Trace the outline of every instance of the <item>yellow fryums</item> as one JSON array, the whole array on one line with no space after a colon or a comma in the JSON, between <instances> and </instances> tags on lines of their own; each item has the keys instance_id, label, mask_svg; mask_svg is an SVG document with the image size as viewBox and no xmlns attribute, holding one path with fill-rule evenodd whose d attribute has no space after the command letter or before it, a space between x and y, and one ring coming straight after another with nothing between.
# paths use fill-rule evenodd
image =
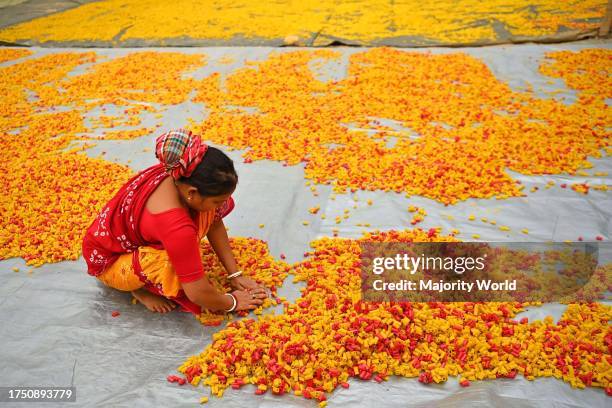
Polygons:
<instances>
[{"instance_id":1,"label":"yellow fryums","mask_svg":"<svg viewBox=\"0 0 612 408\"><path fill-rule=\"evenodd\" d=\"M610 133L605 126L609 114L604 98L612 95L610 86L598 87L592 76L608 69L611 50L601 49L546 54L555 63L544 62L548 74L566 79L569 86L580 91L573 105L535 98L530 92L514 92L496 78L483 62L462 53L443 55L403 51L382 47L350 55L348 78L325 83L315 80L307 64L314 58L333 59L341 54L330 50L306 50L270 55L267 60L251 64L259 67L236 70L225 79L227 90L220 89L216 72L200 81L181 75L206 64L207 56L165 52L138 52L105 61L95 52L49 54L0 68L0 136L0 148L9 159L0 165L4 174L12 176L3 184L4 200L0 200L0 258L23 256L30 266L79 257L79 237L97 210L131 173L127 168L78 154L85 146L66 151L72 141L83 140L89 132L82 113L105 104L123 105L127 123L137 124L140 111L156 112L165 106L186 101L192 89L198 92L195 102L205 102L211 111L208 119L192 128L205 139L232 148L252 148L244 154L245 160L273 159L293 165L307 160L305 176L311 184L332 184L334 193L360 190L390 190L428 197L449 205L468 198L505 198L523 194L503 168L527 174L572 173L591 166L587 156L601 157L602 147L610 155ZM348 133L338 122L368 125L370 116L393 118L422 135L418 140L401 140L392 148L383 148L380 143L359 132ZM106 131L103 138L130 138L153 130L145 128L127 132ZM257 107L261 114L237 114L226 109L226 104ZM607 191L608 185L571 184L577 193L588 194L589 189ZM78 65L96 62L84 75L67 76ZM500 105L517 116L509 118L494 113ZM101 115L99 124L113 125L114 118ZM449 131L431 124L443 122L455 128ZM65 106L73 110L51 113L55 106ZM333 142L342 146L331 150L324 144ZM545 116L547 124L529 122ZM27 55L2 52L0 57ZM334 222L341 224L344 218L340 215ZM85 171L75 174L71 167ZM163 106L152 109L153 102ZM34 101L27 94L39 96Z\"/></svg>"},{"instance_id":2,"label":"yellow fryums","mask_svg":"<svg viewBox=\"0 0 612 408\"><path fill-rule=\"evenodd\" d=\"M567 86L585 93L585 94L607 98L612 97L612 61L609 53L603 53L599 52L595 49L585 49L578 53L567 51L550 52L546 54L547 59L541 64L539 69L542 74L552 77L564 79Z\"/></svg>"},{"instance_id":3,"label":"yellow fryums","mask_svg":"<svg viewBox=\"0 0 612 408\"><path fill-rule=\"evenodd\" d=\"M25 49L8 48L0 49L0 63L4 63L4 62L25 57L31 55L32 51Z\"/></svg>"},{"instance_id":4,"label":"yellow fryums","mask_svg":"<svg viewBox=\"0 0 612 408\"><path fill-rule=\"evenodd\" d=\"M169 2L134 0L109 0L96 2L13 26L0 31L0 39L6 41L33 39L40 42L53 41L110 41L127 26L120 40L177 38L184 36L197 39L230 39L234 37L280 39L289 36L308 41L317 31L321 33L320 40L328 36L349 40L366 42L389 37L421 37L429 41L445 43L465 43L497 39L491 23L499 22L514 36L538 36L555 34L561 26L573 29L594 29L600 26L596 20L604 17L606 0L587 0L569 3L552 0L492 0L484 2L476 0L444 0L430 3L416 0L395 1L359 0L350 2L320 1L288 1L266 2L223 0L215 2L203 2L192 0L180 0ZM480 24L481 20L489 20L488 24Z\"/></svg>"},{"instance_id":5,"label":"yellow fryums","mask_svg":"<svg viewBox=\"0 0 612 408\"><path fill-rule=\"evenodd\" d=\"M131 115L153 108L138 103L158 103L166 105L184 101L193 85L189 80L182 80L179 75L205 63L204 56L167 53L135 53L98 64L85 74L68 77L68 73L81 64L98 62L98 55L92 52L80 53L68 52L47 55L0 68L0 93L4 96L0 105L0 151L10 153L0 166L3 175L11 175L2 183L0 205L0 259L22 256L28 265L38 266L44 263L79 258L82 235L100 208L133 173L127 167L88 157L78 152L90 146L70 147L71 142L85 139L90 130L85 125L82 112L96 106L112 103L124 106L124 113L130 117L128 121L139 118ZM125 132L107 131L103 138L126 138L138 136L153 130L144 128ZM0 59L8 60L31 55L30 51L6 49L0 52ZM59 105L72 108L66 111L52 112ZM36 95L35 101L28 98L28 93ZM20 129L16 135L7 132Z\"/></svg>"},{"instance_id":6,"label":"yellow fryums","mask_svg":"<svg viewBox=\"0 0 612 408\"><path fill-rule=\"evenodd\" d=\"M284 302L284 313L234 321L213 335L213 342L200 354L189 358L178 370L186 375L188 381L210 387L211 394L220 397L227 388L239 388L250 383L257 386L256 395L290 393L321 402L339 385L347 389L349 376L384 381L390 376L419 377L420 382L445 382L452 376L461 376L464 387L477 380L522 376L530 380L537 377L554 376L578 388L601 387L610 393L610 363L606 356L606 341L609 336L608 324L612 307L591 301L602 297L611 280L612 264L598 267L592 280L571 301L561 319L556 324L551 317L531 322L516 315L527 307L538 303L498 302L396 302L364 302L362 275L350 271L359 271L360 242L454 242L455 238L415 229L411 230L368 233L359 239L334 239L326 237L311 242L312 251L304 254L309 257L288 267L296 282L306 282L300 297L294 303ZM519 256L512 250L498 257L504 267L503 275L510 273L524 283L517 274L531 255ZM580 270L591 261L587 258L576 257L571 251L560 257ZM528 283L544 289L554 286L542 275ZM560 254L551 254L550 259L557 263ZM494 280L502 276L490 275Z\"/></svg>"},{"instance_id":7,"label":"yellow fryums","mask_svg":"<svg viewBox=\"0 0 612 408\"><path fill-rule=\"evenodd\" d=\"M604 89L595 94L580 91L576 103L568 105L553 99L539 99L531 91L516 92L497 79L483 62L463 53L439 55L381 47L350 55L347 78L328 82L318 81L309 69L309 63L316 59L336 60L340 53L330 50L303 50L286 53L272 53L267 60L256 63L256 67L236 70L225 78L225 91L221 89L218 79L211 76L201 83L194 101L205 103L212 111L203 123L194 123L189 128L207 140L239 149L252 148L243 156L247 162L266 159L282 161L291 165L306 161L305 177L319 184L331 184L334 192L353 192L358 189L404 192L408 195L421 195L450 205L467 198L504 198L526 195L504 168L526 174L550 174L575 171L588 166L587 156L601 157L601 148L608 144L609 134L603 127L608 114L603 97L609 93ZM349 131L338 123L357 123L361 128L371 122L367 117L383 117L397 120L420 135L417 140L401 139L392 148L384 147L380 140L360 131ZM610 55L610 50L596 49L570 54L572 59L599 69ZM224 105L255 106L259 112L254 114L234 113ZM573 75L575 86L588 82L582 72L567 70L556 75ZM566 54L550 54L547 58L563 60L559 64L565 65ZM536 123L532 119L547 117L546 123ZM497 114L499 109L505 109L512 116ZM450 125L450 129L437 126L440 122ZM339 146L331 149L327 146L332 143Z\"/></svg>"}]
</instances>

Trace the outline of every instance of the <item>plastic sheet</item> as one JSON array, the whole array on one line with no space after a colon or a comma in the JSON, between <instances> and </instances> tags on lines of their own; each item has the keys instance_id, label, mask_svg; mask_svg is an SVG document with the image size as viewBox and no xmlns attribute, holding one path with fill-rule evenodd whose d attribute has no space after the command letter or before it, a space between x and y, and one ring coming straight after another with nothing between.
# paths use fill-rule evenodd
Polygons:
<instances>
[{"instance_id":1,"label":"plastic sheet","mask_svg":"<svg viewBox=\"0 0 612 408\"><path fill-rule=\"evenodd\" d=\"M29 273L21 258L0 261L0 383L4 386L77 386L77 406L89 407L146 406L197 406L200 397L210 393L206 388L170 384L166 380L187 357L198 353L211 342L211 335L221 328L202 327L191 315L175 311L166 315L151 314L140 305L131 305L131 295L107 288L87 274L83 259L45 265ZM311 240L331 234L331 229L337 227L341 237L358 237L364 229L355 224L369 222L372 229L409 229L410 214L405 210L410 204L426 208L428 215L419 227L442 226L445 233L456 227L462 232L458 237L469 241L472 234L480 234L483 240L518 241L575 240L579 234L590 238L599 235L611 237L612 199L609 193L591 190L586 196L567 189L545 189L546 181L579 182L595 179L568 175L536 176L512 175L529 187L541 187L537 196L504 200L469 200L449 207L422 197L405 198L402 194L357 191L358 201L353 202L353 195L338 195L331 201L329 186L318 186L319 196L315 198L305 185L301 166L286 167L274 162L241 163L240 151L230 151L241 179L235 196L237 207L226 220L230 236L252 236L267 240L274 257L286 253L288 263L301 259ZM609 407L609 399L601 389L576 390L556 379L540 379L530 382L523 379L474 382L469 388L461 388L452 377L444 384L424 386L415 379L393 377L381 384L351 380L349 389L338 388L329 397L329 406L447 407L520 407L543 406L568 407ZM533 45L468 48L462 51L483 59L498 77L514 87L530 82L534 88L561 89L568 98L573 94L558 81L551 85L537 71L537 61L546 51L609 47L609 43L591 41L574 44L539 46ZM86 153L94 157L105 150L107 159L128 163L136 171L155 163L154 153L141 151L153 146L154 135L130 141L101 141ZM207 406L240 407L312 407L314 402L293 396L253 395L255 387L250 385L237 390L228 390L220 401L212 396ZM202 77L213 71L227 72L240 66L243 59L264 59L273 48L211 48L180 51L208 53L213 63L192 75ZM188 116L198 120L206 114L201 105L190 102L170 108L163 117L167 128L185 126ZM551 315L557 320L566 307L557 303L534 308L522 314L533 320ZM512 227L506 233L489 224L467 221L467 215L473 212ZM298 297L300 286L292 283L289 276L280 292L291 301ZM302 225L309 208L317 205L328 218ZM593 160L594 170L612 172L612 161L608 159ZM341 77L346 66L341 64L318 73L323 76ZM213 60L220 55L232 55L238 63L218 66ZM346 208L351 208L351 217L338 226L332 220ZM123 55L131 50L100 50L110 56ZM58 50L36 49L33 58ZM596 179L598 183L612 184L609 176ZM347 55L360 50L338 48ZM449 49L434 49L436 53L458 51ZM519 232L522 227L530 230L528 237ZM142 126L149 126L152 118L145 118ZM116 310L122 314L114 319L110 314ZM19 274L12 271L13 267L21 268ZM367 198L373 200L371 207L366 204Z\"/></svg>"}]
</instances>

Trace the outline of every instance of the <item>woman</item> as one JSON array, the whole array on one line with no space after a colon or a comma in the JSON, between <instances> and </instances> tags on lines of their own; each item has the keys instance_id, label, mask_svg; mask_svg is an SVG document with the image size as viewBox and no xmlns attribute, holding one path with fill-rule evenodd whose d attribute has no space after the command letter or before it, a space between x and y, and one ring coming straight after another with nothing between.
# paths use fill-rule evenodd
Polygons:
<instances>
[{"instance_id":1,"label":"woman","mask_svg":"<svg viewBox=\"0 0 612 408\"><path fill-rule=\"evenodd\" d=\"M88 272L108 286L129 292L151 311L165 313L173 309L176 301L185 310L198 314L204 309L226 312L253 309L262 304L266 296L265 289L239 271L231 250L226 230L222 220L235 207L231 195L237 186L237 176L231 159L218 149L206 145L198 137L182 128L162 134L156 141L156 156L160 163L143 170L129 180L107 204L88 229L83 240L83 254L88 266ZM228 274L233 292L226 294L218 293L204 274L199 243L205 234Z\"/></svg>"}]
</instances>

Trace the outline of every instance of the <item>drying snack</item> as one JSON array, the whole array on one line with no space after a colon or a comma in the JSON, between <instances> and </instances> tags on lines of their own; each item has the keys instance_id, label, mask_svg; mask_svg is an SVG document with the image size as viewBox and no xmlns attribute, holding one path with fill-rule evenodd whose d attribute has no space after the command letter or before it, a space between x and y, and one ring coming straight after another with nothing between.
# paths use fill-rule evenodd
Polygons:
<instances>
[{"instance_id":1,"label":"drying snack","mask_svg":"<svg viewBox=\"0 0 612 408\"><path fill-rule=\"evenodd\" d=\"M464 53L433 54L381 47L349 55L348 76L338 80L320 81L316 65L337 64L341 53L330 50L272 53L267 60L250 64L228 75L222 89L220 75L211 75L201 82L196 101L205 103L211 112L205 121L191 125L192 130L209 140L239 149L250 148L244 155L246 162L265 159L280 160L291 166L305 161L305 177L317 183L331 184L338 193L360 189L403 192L407 195L421 195L449 205L468 198L505 198L525 195L522 185L507 173L507 169L530 175L572 173L591 167L587 156L602 157L601 149L610 146L611 131L605 127L610 113L604 99L610 95L608 62L612 51L600 49L548 54L542 64L544 73L567 79L567 85L579 91L576 102L567 106L562 100L539 98L530 87L522 92L515 91L495 76L484 62ZM590 75L592 71L608 81L598 89ZM377 118L393 119L400 128L384 125ZM247 112L234 106L256 107L255 112ZM573 70L564 68L578 61L579 65ZM589 71L580 71L582 66L590 66Z\"/></svg>"},{"instance_id":2,"label":"drying snack","mask_svg":"<svg viewBox=\"0 0 612 408\"><path fill-rule=\"evenodd\" d=\"M284 300L276 295L277 288L282 286L284 280L287 276L290 268L283 260L277 261L269 252L267 244L262 240L254 238L230 237L230 244L239 269L243 271L243 275L248 277L263 285L267 290L268 295L263 304L254 310L254 314L261 314L264 309L280 304ZM227 278L227 273L210 245L207 241L202 241L202 259L205 271L211 282L219 292L226 293L232 291ZM232 314L218 313L206 311L197 317L202 324L213 326L219 325L226 319L231 319ZM240 316L246 316L249 311L240 311L235 313Z\"/></svg>"},{"instance_id":3,"label":"drying snack","mask_svg":"<svg viewBox=\"0 0 612 408\"><path fill-rule=\"evenodd\" d=\"M25 57L31 55L33 52L27 49L3 48L0 51L0 64L8 61L17 59Z\"/></svg>"},{"instance_id":4,"label":"drying snack","mask_svg":"<svg viewBox=\"0 0 612 408\"><path fill-rule=\"evenodd\" d=\"M236 389L248 383L257 385L256 395L270 391L275 394L292 393L321 401L338 386L348 387L350 377L381 382L391 375L417 377L422 383L443 382L450 376L459 376L461 385L467 386L473 381L521 375L530 380L539 377L557 377L576 387L602 387L611 392L612 382L609 349L611 331L608 322L612 315L612 308L598 303L570 304L558 323L549 318L529 323L527 318L513 318L528 305L516 302L412 303L387 303L363 302L360 298L359 240L325 238L313 241L309 258L292 266L297 280L306 282L301 297L291 304L285 301L285 312L280 315L267 315L233 322L213 336L213 343L199 355L189 358L179 369L192 385L202 383L210 387L213 394L220 397L228 387ZM455 241L453 237L416 229L411 231L390 231L364 235L361 240L384 242L424 242ZM586 289L600 292L609 288L612 269L609 265L597 272L597 284L603 287Z\"/></svg>"},{"instance_id":5,"label":"drying snack","mask_svg":"<svg viewBox=\"0 0 612 408\"><path fill-rule=\"evenodd\" d=\"M149 52L135 53L96 65L88 72L74 76L67 75L83 64L95 64L99 57L95 52L78 53L66 52L31 58L15 64L0 68L0 88L3 98L0 108L0 149L6 158L0 164L1 172L8 176L2 184L0 204L0 259L22 256L28 265L38 266L44 263L79 258L82 235L100 209L133 173L129 168L97 158L91 158L79 153L93 144L74 144L91 140L83 116L88 110L110 104L121 106L129 119L123 124L136 125L140 123L137 115L144 111L155 111L151 104L174 104L186 100L194 80L176 78L182 73L204 64L204 57L200 55L190 56L178 53L159 53ZM104 137L129 138L151 133L151 128L120 132L108 131ZM2 50L1 58L10 59L30 55L30 50ZM100 124L114 126L113 119L102 116Z\"/></svg>"},{"instance_id":6,"label":"drying snack","mask_svg":"<svg viewBox=\"0 0 612 408\"><path fill-rule=\"evenodd\" d=\"M177 2L166 2L135 0L109 0L87 4L1 29L0 40L14 43L22 40L44 43L48 41L93 42L102 41L109 45L126 44L191 45L198 40L229 45L246 45L263 41L278 45L328 45L333 39L352 44L391 42L405 43L404 37L419 45L488 43L494 41L566 34L576 29L580 34L598 29L606 12L606 0L582 0L578 2L561 2L553 0L445 0L433 2L406 0L395 2L384 0L357 0L341 3L329 0L295 3L285 1L268 3L222 0L211 3L192 0Z\"/></svg>"},{"instance_id":7,"label":"drying snack","mask_svg":"<svg viewBox=\"0 0 612 408\"><path fill-rule=\"evenodd\" d=\"M601 49L549 53L540 68L544 74L563 79L578 92L576 103L568 105L554 99L537 99L531 90L516 92L498 80L483 62L462 52L437 55L381 47L351 54L346 78L326 81L315 78L324 65L337 62L341 53L326 50L273 53L262 62L252 62L228 75L223 88L217 71L199 81L186 75L207 63L205 55L170 52L137 52L106 60L93 52L71 52L51 54L0 67L0 86L3 96L0 115L0 148L8 159L1 164L4 174L11 175L3 185L0 224L1 258L22 256L32 265L77 258L80 235L99 209L132 173L128 168L78 154L92 145L72 145L95 138L130 138L152 133L154 128L142 126L140 115L157 113L167 105L186 102L194 88L198 93L193 102L204 102L211 113L204 122L192 126L204 139L237 149L249 148L244 161L267 159L285 161L288 166L305 162L305 177L317 183L332 184L336 193L360 189L394 191L429 197L448 205L468 198L503 198L524 195L522 186L505 172L506 168L526 174L574 173L590 166L587 156L600 157L602 148L610 148L610 132L606 125L609 114L605 99L610 97L609 50ZM123 110L124 117L104 113L87 128L83 115L112 105ZM606 184L574 183L570 188L585 195L590 190L608 191ZM137 128L124 131L108 130L98 137L89 133L98 126L130 125ZM30 55L22 50L5 49L0 57L7 60ZM373 117L395 119L402 129L383 124ZM72 74L80 66L91 64L84 73ZM253 114L234 106L257 107ZM425 215L416 214L415 224ZM346 124L352 124L360 129L348 129Z\"/></svg>"}]
</instances>

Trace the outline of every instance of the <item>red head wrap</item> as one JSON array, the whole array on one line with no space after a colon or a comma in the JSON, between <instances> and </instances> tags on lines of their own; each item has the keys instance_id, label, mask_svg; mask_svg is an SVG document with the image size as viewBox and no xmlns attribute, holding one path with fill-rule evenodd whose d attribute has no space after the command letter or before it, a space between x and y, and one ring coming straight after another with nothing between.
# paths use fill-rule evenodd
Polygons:
<instances>
[{"instance_id":1,"label":"red head wrap","mask_svg":"<svg viewBox=\"0 0 612 408\"><path fill-rule=\"evenodd\" d=\"M162 134L156 140L156 149L155 154L161 164L163 164L166 170L175 180L181 177L189 177L203 158L207 150L208 146L202 142L200 137L185 129L175 129Z\"/></svg>"}]
</instances>

